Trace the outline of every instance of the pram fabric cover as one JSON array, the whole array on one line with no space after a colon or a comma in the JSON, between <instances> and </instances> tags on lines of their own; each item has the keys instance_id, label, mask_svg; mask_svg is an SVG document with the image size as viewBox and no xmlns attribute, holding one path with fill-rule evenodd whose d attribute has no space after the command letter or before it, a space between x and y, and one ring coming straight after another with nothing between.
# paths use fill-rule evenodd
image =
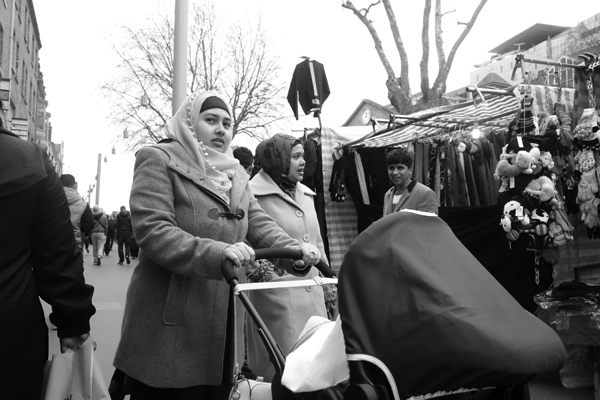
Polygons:
<instances>
[{"instance_id":1,"label":"pram fabric cover","mask_svg":"<svg viewBox=\"0 0 600 400\"><path fill-rule=\"evenodd\" d=\"M557 334L535 316L524 310L462 244L443 220L433 214L424 215L408 211L401 211L387 216L374 223L357 237L346 252L340 269L338 285L339 307L347 354L367 354L378 358L385 363L394 377L402 398L469 389L478 389L523 383L535 377L559 370L565 361L566 352Z\"/></svg>"}]
</instances>

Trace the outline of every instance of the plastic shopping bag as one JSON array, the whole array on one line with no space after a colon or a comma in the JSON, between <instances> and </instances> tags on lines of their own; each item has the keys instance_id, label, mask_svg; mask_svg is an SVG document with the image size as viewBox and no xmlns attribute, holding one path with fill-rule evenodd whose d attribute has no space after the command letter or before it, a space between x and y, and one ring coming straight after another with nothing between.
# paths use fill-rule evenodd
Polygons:
<instances>
[{"instance_id":1,"label":"plastic shopping bag","mask_svg":"<svg viewBox=\"0 0 600 400\"><path fill-rule=\"evenodd\" d=\"M95 360L92 340L88 339L78 351L67 350L67 352L60 354L54 354L50 363L47 380L45 385L44 400L61 400L65 399L74 400L101 400L108 397L108 392L97 361Z\"/></svg>"},{"instance_id":2,"label":"plastic shopping bag","mask_svg":"<svg viewBox=\"0 0 600 400\"><path fill-rule=\"evenodd\" d=\"M339 316L334 322L322 317L314 316L309 319L306 325L293 349L287 357L281 383L293 392L308 392L326 389L349 379L349 372L345 349L345 345Z\"/></svg>"}]
</instances>

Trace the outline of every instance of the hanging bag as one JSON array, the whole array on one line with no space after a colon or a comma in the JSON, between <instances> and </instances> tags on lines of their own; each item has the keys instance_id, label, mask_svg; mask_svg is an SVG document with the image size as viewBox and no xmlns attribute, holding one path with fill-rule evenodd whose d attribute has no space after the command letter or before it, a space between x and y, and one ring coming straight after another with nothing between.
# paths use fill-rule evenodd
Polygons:
<instances>
[{"instance_id":1,"label":"hanging bag","mask_svg":"<svg viewBox=\"0 0 600 400\"><path fill-rule=\"evenodd\" d=\"M345 349L345 344L339 315L335 322L322 317L313 316L308 321L296 344L286 359L286 365L282 377L282 385L286 387L295 393L316 391L326 389L334 386L349 379L349 372Z\"/></svg>"},{"instance_id":2,"label":"hanging bag","mask_svg":"<svg viewBox=\"0 0 600 400\"><path fill-rule=\"evenodd\" d=\"M45 386L43 400L49 400L65 399L74 400L101 400L107 397L109 394L98 363L95 359L92 340L88 339L80 349L76 351L68 350L64 353L60 354L54 354L49 362L49 369Z\"/></svg>"}]
</instances>

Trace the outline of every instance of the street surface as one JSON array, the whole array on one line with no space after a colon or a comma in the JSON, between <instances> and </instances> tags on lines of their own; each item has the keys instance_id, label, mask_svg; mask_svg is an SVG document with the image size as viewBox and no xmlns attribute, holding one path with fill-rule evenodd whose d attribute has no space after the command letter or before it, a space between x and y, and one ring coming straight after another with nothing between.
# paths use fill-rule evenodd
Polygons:
<instances>
[{"instance_id":1,"label":"street surface","mask_svg":"<svg viewBox=\"0 0 600 400\"><path fill-rule=\"evenodd\" d=\"M119 339L127 288L129 284L133 269L137 266L137 260L131 260L131 264L117 265L118 257L115 244L110 255L103 258L100 266L92 265L93 259L90 245L90 253L84 253L84 273L86 282L95 287L93 301L97 311L91 320L91 335L97 343L97 349L95 353L108 388L114 369L112 363ZM549 376L539 378L529 384L530 392L530 400L594 400L594 391L590 389L567 389L562 386L557 373ZM49 328L49 358L61 351L55 331ZM50 307L42 302L46 315L50 314Z\"/></svg>"}]
</instances>

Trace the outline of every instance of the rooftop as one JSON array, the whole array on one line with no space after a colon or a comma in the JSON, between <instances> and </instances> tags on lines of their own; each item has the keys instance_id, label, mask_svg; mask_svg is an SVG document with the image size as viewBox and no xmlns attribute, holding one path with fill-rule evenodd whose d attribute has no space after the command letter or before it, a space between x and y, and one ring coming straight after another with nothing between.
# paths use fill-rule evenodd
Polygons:
<instances>
[{"instance_id":1,"label":"rooftop","mask_svg":"<svg viewBox=\"0 0 600 400\"><path fill-rule=\"evenodd\" d=\"M516 49L520 46L516 45L520 44L521 51L526 50L544 41L549 37L553 37L571 28L569 27L565 27L538 23L525 30L489 51L491 53L502 54Z\"/></svg>"}]
</instances>

